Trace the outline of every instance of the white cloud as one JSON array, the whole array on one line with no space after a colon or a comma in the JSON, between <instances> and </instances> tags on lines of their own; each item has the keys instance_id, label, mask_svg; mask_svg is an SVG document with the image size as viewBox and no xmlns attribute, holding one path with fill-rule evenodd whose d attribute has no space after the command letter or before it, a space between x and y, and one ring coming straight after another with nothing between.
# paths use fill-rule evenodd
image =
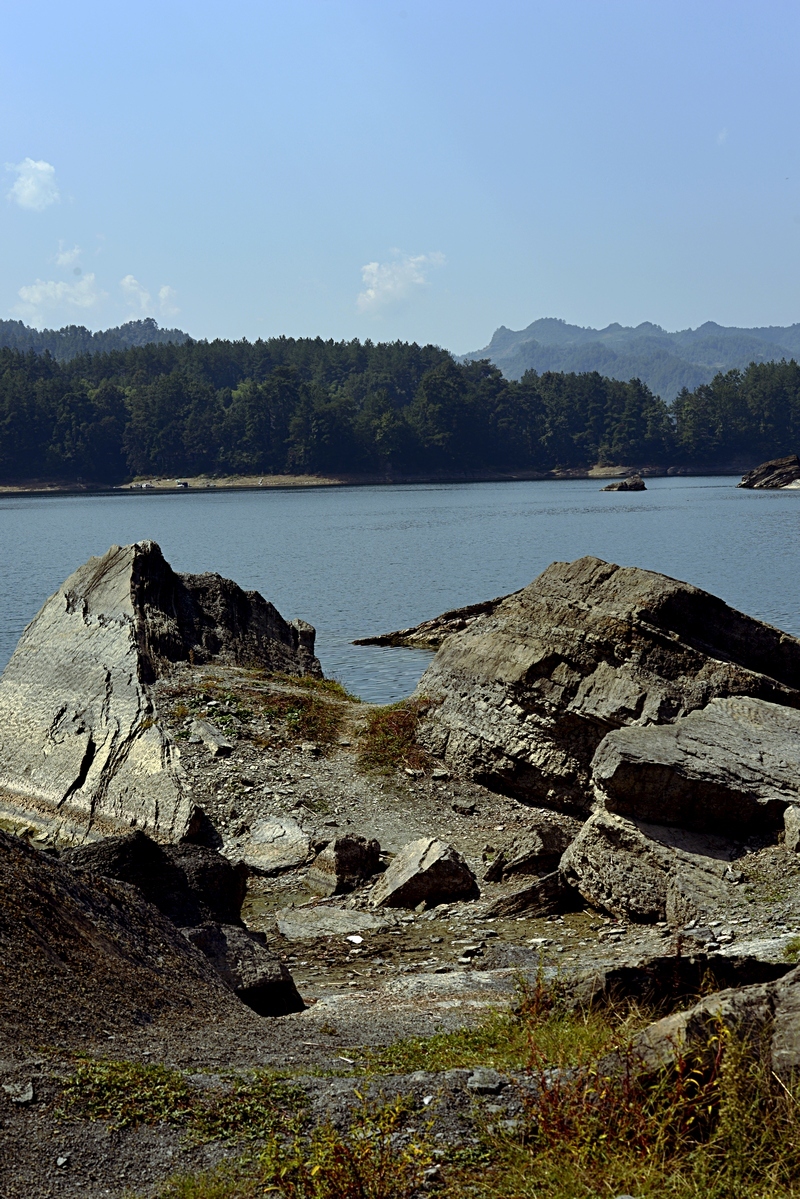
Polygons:
<instances>
[{"instance_id":1,"label":"white cloud","mask_svg":"<svg viewBox=\"0 0 800 1199\"><path fill-rule=\"evenodd\" d=\"M719 132L716 139L718 145L724 145L728 138L728 131L727 127L723 127Z\"/></svg>"},{"instance_id":2,"label":"white cloud","mask_svg":"<svg viewBox=\"0 0 800 1199\"><path fill-rule=\"evenodd\" d=\"M59 252L56 258L57 266L64 267L74 266L77 262L82 252L80 247L76 245L70 250L63 249L63 243L59 244Z\"/></svg>"},{"instance_id":3,"label":"white cloud","mask_svg":"<svg viewBox=\"0 0 800 1199\"><path fill-rule=\"evenodd\" d=\"M136 280L132 274L128 274L120 281L120 285L127 300L132 306L143 314L148 314L152 307L152 299L148 290Z\"/></svg>"},{"instance_id":4,"label":"white cloud","mask_svg":"<svg viewBox=\"0 0 800 1199\"><path fill-rule=\"evenodd\" d=\"M171 317L177 315L180 311L179 307L174 303L177 297L177 292L172 287L165 285L160 288L158 294L161 315Z\"/></svg>"},{"instance_id":5,"label":"white cloud","mask_svg":"<svg viewBox=\"0 0 800 1199\"><path fill-rule=\"evenodd\" d=\"M7 196L21 208L36 211L42 211L59 200L59 192L55 177L55 167L43 160L36 161L28 157L18 164L6 164L6 170L15 172L17 177Z\"/></svg>"},{"instance_id":6,"label":"white cloud","mask_svg":"<svg viewBox=\"0 0 800 1199\"><path fill-rule=\"evenodd\" d=\"M20 288L18 294L22 302L18 307L18 312L29 319L36 319L43 311L62 308L71 309L87 309L92 307L103 298L103 293L97 288L94 274L88 274L75 283L68 283L64 281L45 281L38 279L32 284Z\"/></svg>"},{"instance_id":7,"label":"white cloud","mask_svg":"<svg viewBox=\"0 0 800 1199\"><path fill-rule=\"evenodd\" d=\"M445 256L440 251L428 254L399 256L386 263L372 262L362 266L362 280L364 288L357 297L357 307L360 312L371 313L378 312L406 299L420 287L424 287L428 282L429 269L444 266Z\"/></svg>"}]
</instances>

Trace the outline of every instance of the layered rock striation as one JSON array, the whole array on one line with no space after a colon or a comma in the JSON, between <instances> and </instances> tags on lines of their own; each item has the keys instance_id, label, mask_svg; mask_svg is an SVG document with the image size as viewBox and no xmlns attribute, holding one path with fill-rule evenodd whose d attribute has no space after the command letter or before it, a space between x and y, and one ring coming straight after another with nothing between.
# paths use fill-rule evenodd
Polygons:
<instances>
[{"instance_id":1,"label":"layered rock striation","mask_svg":"<svg viewBox=\"0 0 800 1199\"><path fill-rule=\"evenodd\" d=\"M446 638L416 692L435 701L419 733L425 746L454 770L526 802L588 814L595 799L590 763L605 735L620 727L670 724L722 696L751 696L775 705L800 708L800 641L735 610L707 592L660 574L585 557L571 563L553 563L529 586L507 598L464 629Z\"/></svg>"},{"instance_id":2,"label":"layered rock striation","mask_svg":"<svg viewBox=\"0 0 800 1199\"><path fill-rule=\"evenodd\" d=\"M155 542L148 541L117 547L81 566L46 603L25 630L0 682L0 809L13 817L22 815L68 839L82 839L139 827L168 842L192 835L198 819L181 765L179 749L163 729L149 685L177 664L215 661L297 674L320 674L311 625L287 623L264 598L216 575L176 575Z\"/></svg>"}]
</instances>

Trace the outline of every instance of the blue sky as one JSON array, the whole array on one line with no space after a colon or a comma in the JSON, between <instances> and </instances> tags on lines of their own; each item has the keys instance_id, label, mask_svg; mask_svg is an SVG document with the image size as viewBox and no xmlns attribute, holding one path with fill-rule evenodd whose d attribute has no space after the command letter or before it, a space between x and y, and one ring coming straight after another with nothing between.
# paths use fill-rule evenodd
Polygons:
<instances>
[{"instance_id":1,"label":"blue sky","mask_svg":"<svg viewBox=\"0 0 800 1199\"><path fill-rule=\"evenodd\" d=\"M138 0L134 6L113 0L6 0L0 49L0 214L0 314L43 326L80 323L96 329L146 314L203 338L302 335L431 341L459 352L483 346L499 323L518 328L543 315L596 326L651 320L673 330L710 320L737 325L788 324L800 319L800 6L782 1L574 0L476 3L469 0L225 0Z\"/></svg>"}]
</instances>

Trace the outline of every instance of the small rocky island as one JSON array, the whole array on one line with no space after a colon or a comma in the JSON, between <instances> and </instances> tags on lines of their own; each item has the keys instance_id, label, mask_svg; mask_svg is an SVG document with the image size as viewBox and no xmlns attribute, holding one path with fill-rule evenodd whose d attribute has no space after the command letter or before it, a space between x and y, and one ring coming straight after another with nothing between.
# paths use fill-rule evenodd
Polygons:
<instances>
[{"instance_id":1,"label":"small rocky island","mask_svg":"<svg viewBox=\"0 0 800 1199\"><path fill-rule=\"evenodd\" d=\"M408 1119L425 1112L439 1156L423 1157L412 1193L425 1194L448 1166L446 1146L469 1146L499 1121L505 1138L523 1135L543 1084L524 1063L487 1066L488 1040L456 1069L429 1050L467 1027L489 1029L496 1009L511 1031L532 996L551 986L565 1012L636 1003L644 1013L625 1062L603 1059L610 1078L635 1064L644 1079L706 1049L709 1026L751 1037L751 1050L784 1088L800 1067L800 968L795 968L800 929L800 642L684 582L590 557L552 565L524 589L371 640L438 649L414 696L386 710L359 702L321 674L311 625L286 621L266 599L216 575L177 575L150 541L93 558L70 577L29 625L0 682L0 1115L5 1142L0 1175L3 1196L161 1196L168 1175L213 1168L254 1138L281 1135L289 1093L305 1135L326 1124L345 1137L362 1104L402 1097ZM178 1089L181 1116L113 1117L108 1084L121 1076L136 1111L150 1112L152 1078ZM184 1135L192 1112L240 1110L246 1093L252 1120L274 1113L260 1134L232 1117L203 1140Z\"/></svg>"},{"instance_id":2,"label":"small rocky island","mask_svg":"<svg viewBox=\"0 0 800 1199\"><path fill-rule=\"evenodd\" d=\"M744 475L738 486L749 489L795 489L800 488L800 456L793 454L784 457L768 461Z\"/></svg>"}]
</instances>

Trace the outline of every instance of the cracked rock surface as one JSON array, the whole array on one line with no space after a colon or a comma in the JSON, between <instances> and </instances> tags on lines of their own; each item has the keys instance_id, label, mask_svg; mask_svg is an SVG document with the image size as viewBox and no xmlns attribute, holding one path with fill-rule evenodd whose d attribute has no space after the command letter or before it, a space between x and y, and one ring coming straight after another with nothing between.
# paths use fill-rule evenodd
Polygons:
<instances>
[{"instance_id":1,"label":"cracked rock surface","mask_svg":"<svg viewBox=\"0 0 800 1199\"><path fill-rule=\"evenodd\" d=\"M168 842L191 834L195 812L177 745L164 729L152 699L151 683L177 661L216 661L278 670L297 675L321 673L313 653L314 629L302 621L290 626L257 592L245 592L234 583L211 574L181 576L172 571L154 542L115 547L74 571L27 627L0 681L0 812L15 818L24 812L34 824L53 830L61 838L82 841L137 826Z\"/></svg>"}]
</instances>

